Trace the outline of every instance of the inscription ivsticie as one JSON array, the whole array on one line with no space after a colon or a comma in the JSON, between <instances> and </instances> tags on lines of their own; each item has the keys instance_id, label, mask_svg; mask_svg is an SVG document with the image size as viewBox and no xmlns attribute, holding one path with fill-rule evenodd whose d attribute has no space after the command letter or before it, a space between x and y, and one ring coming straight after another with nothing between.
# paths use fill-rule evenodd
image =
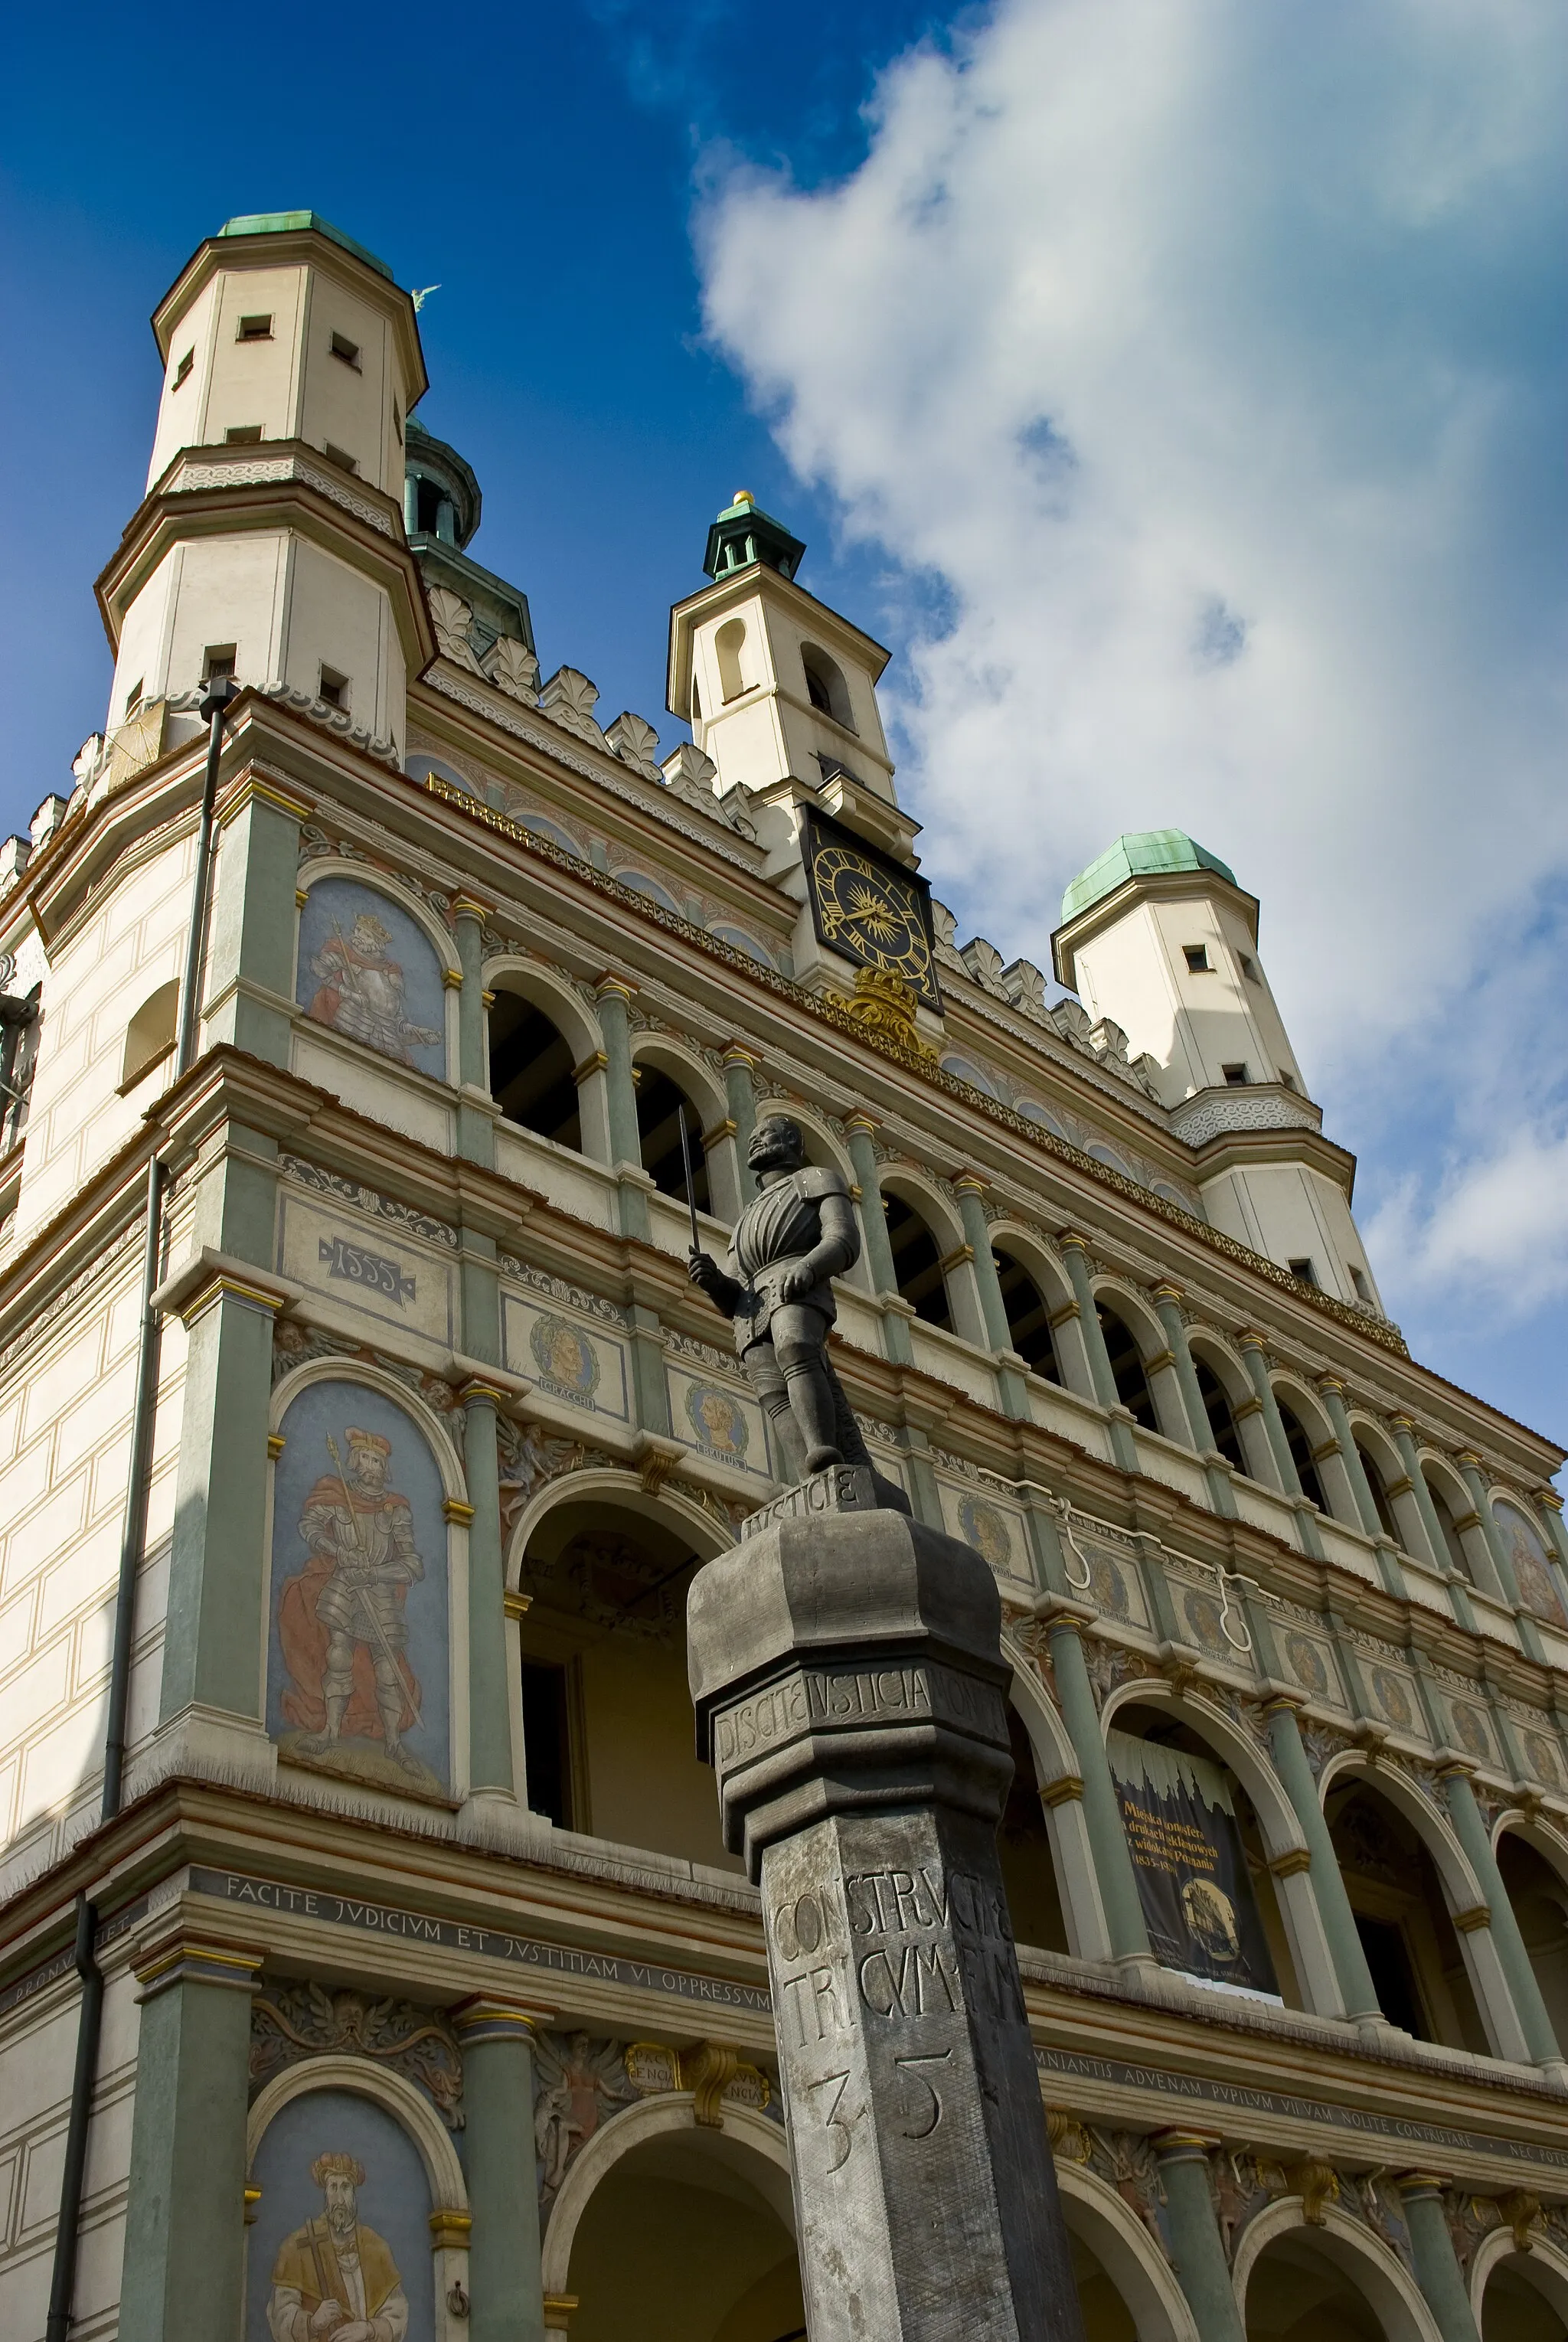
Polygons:
<instances>
[{"instance_id":1,"label":"inscription ivsticie","mask_svg":"<svg viewBox=\"0 0 1568 2342\"><path fill-rule=\"evenodd\" d=\"M945 1666L923 1664L872 1669L800 1670L718 1715L714 1720L714 1747L720 1771L756 1752L815 1728L890 1719L948 1721L978 1734L1005 1738L1005 1717L997 1689Z\"/></svg>"}]
</instances>

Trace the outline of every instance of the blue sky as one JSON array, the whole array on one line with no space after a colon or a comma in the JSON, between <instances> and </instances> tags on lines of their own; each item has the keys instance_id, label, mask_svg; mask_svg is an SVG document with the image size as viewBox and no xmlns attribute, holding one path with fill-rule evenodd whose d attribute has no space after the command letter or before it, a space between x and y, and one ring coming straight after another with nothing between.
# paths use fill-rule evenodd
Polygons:
<instances>
[{"instance_id":1,"label":"blue sky","mask_svg":"<svg viewBox=\"0 0 1568 2342\"><path fill-rule=\"evenodd\" d=\"M868 0L775 11L730 1L567 0L453 19L329 4L248 31L197 10L31 12L12 41L0 166L11 498L4 826L21 825L102 717L109 668L90 586L139 496L159 379L146 315L196 241L236 212L310 205L385 256L404 284L441 283L422 317L433 386L421 417L473 461L486 495L478 557L529 591L545 671L566 660L662 727L665 609L695 583L707 519L744 483L811 543L807 581L894 646L885 696L929 869L967 932L1044 962L1062 883L1122 829L1177 822L1225 856L1263 903L1263 952L1329 1130L1361 1156L1357 1207L1389 1306L1430 1364L1568 1443L1568 791L1563 788L1564 113L1568 34L1557 0L1007 0L958 13Z\"/></svg>"}]
</instances>

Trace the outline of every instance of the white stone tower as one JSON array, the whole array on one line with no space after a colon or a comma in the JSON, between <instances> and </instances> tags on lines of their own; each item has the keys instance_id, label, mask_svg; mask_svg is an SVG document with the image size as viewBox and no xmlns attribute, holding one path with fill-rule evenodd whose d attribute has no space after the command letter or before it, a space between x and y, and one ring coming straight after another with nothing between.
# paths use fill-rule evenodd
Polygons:
<instances>
[{"instance_id":1,"label":"white stone tower","mask_svg":"<svg viewBox=\"0 0 1568 2342\"><path fill-rule=\"evenodd\" d=\"M1253 1248L1354 1305L1381 1307L1351 1209L1354 1159L1322 1136L1320 1109L1313 1103L1257 953L1259 906L1224 863L1178 829L1124 835L1067 887L1053 948L1058 980L1079 994L1092 1017L1112 1019L1126 1032L1130 1056L1146 1052L1176 1133L1196 1150L1201 1190L1210 1221Z\"/></svg>"},{"instance_id":2,"label":"white stone tower","mask_svg":"<svg viewBox=\"0 0 1568 2342\"><path fill-rule=\"evenodd\" d=\"M422 667L434 649L403 527L405 424L427 383L412 302L380 261L308 211L236 218L203 244L160 303L152 320L166 371L145 497L97 589L116 665L108 717L111 730L155 702L180 698L216 672L337 713L346 728L392 748L404 742L406 675Z\"/></svg>"}]
</instances>

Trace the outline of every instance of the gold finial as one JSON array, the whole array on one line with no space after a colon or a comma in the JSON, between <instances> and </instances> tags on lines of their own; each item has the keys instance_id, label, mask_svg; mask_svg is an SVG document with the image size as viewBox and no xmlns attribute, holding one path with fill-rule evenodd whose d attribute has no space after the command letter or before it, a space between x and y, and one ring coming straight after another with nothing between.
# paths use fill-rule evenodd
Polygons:
<instances>
[{"instance_id":1,"label":"gold finial","mask_svg":"<svg viewBox=\"0 0 1568 2342\"><path fill-rule=\"evenodd\" d=\"M732 501L734 505L744 504L754 505L755 499L752 491L744 487L737 489L734 492Z\"/></svg>"}]
</instances>

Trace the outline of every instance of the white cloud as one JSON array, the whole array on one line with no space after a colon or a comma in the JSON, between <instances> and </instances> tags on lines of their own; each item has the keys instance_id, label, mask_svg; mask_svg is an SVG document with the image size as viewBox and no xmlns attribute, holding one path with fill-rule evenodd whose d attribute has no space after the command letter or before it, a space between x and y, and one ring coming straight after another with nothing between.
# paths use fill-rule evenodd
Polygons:
<instances>
[{"instance_id":1,"label":"white cloud","mask_svg":"<svg viewBox=\"0 0 1568 2342\"><path fill-rule=\"evenodd\" d=\"M1044 960L1063 882L1123 829L1179 824L1224 856L1263 901L1263 951L1315 1087L1393 1131L1418 1102L1397 1080L1402 1063L1449 1086L1455 1149L1441 1197L1412 1190L1386 1225L1410 1270L1439 1252L1484 1282L1486 1202L1568 1229L1552 1077L1501 1127L1466 1128L1463 1093L1477 1067L1463 994L1568 858L1561 675L1566 570L1558 495L1559 159L1568 47L1557 0L1011 0L943 51L914 51L883 76L865 163L840 185L803 193L777 176L724 171L699 222L709 330L771 413L794 467L837 495L848 535L882 543L908 585L899 616L917 635L898 719L907 750L902 778L950 899L979 906L993 941ZM953 623L921 636L922 582L936 578Z\"/></svg>"}]
</instances>

